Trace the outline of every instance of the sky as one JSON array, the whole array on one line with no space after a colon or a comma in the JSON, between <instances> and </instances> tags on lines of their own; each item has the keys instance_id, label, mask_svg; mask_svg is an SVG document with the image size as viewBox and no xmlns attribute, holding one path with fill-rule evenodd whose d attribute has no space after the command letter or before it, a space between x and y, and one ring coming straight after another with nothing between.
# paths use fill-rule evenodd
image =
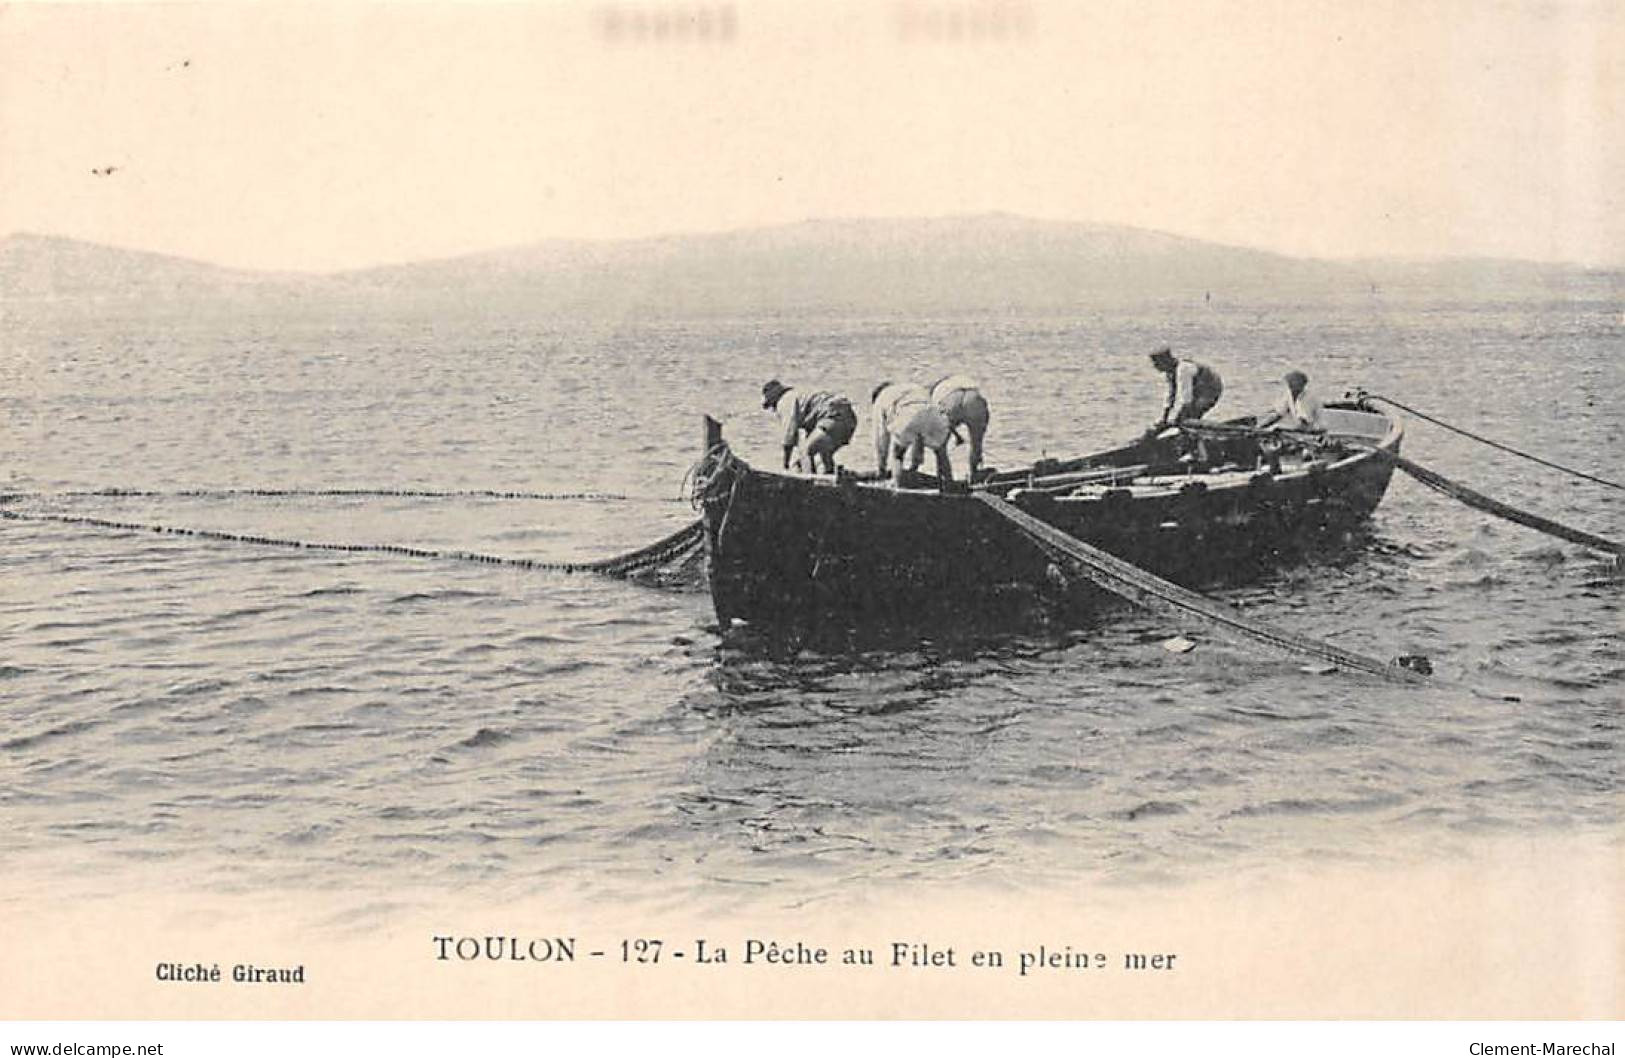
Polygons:
<instances>
[{"instance_id":1,"label":"sky","mask_svg":"<svg viewBox=\"0 0 1625 1058\"><path fill-rule=\"evenodd\" d=\"M1128 224L1304 256L1498 256L1625 266L1625 4L1614 2L1158 0L877 0L804 3L731 0L607 0L591 3L13 4L0 7L0 231L56 234L246 267L326 270L437 257L558 237L608 238L741 228L823 217L930 216L1001 211L1046 218Z\"/></svg>"}]
</instances>

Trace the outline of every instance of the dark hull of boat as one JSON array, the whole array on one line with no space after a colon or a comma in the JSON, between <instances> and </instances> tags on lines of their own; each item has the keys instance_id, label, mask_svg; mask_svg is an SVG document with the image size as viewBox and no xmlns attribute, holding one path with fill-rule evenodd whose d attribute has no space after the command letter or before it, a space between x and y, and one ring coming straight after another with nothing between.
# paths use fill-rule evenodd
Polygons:
<instances>
[{"instance_id":1,"label":"dark hull of boat","mask_svg":"<svg viewBox=\"0 0 1625 1058\"><path fill-rule=\"evenodd\" d=\"M807 628L826 624L913 627L945 621L1001 620L1036 609L1071 622L1088 619L1105 600L1088 582L1070 577L1048 554L970 494L890 488L880 483L765 473L731 458L725 480L710 491L704 504L709 583L719 620L726 628L735 618L763 628ZM1394 464L1372 451L1302 473L1248 475L1226 487L1209 487L1197 477L1154 495L1135 495L1129 490L1096 490L1095 498L1057 498L1010 488L1021 475L1001 474L992 487L1018 506L1081 540L1189 587L1238 582L1323 549L1359 526L1381 502ZM1397 454L1400 438L1397 428L1382 440L1382 448ZM1132 457L1130 449L1095 458L1118 462Z\"/></svg>"}]
</instances>

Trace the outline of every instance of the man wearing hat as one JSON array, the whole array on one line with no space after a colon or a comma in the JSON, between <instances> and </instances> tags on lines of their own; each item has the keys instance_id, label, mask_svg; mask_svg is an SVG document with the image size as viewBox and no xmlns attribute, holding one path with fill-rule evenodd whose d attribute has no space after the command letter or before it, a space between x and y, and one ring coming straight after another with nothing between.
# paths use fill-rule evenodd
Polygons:
<instances>
[{"instance_id":1,"label":"man wearing hat","mask_svg":"<svg viewBox=\"0 0 1625 1058\"><path fill-rule=\"evenodd\" d=\"M850 441L856 430L856 413L848 398L822 391L801 394L773 378L763 385L763 409L776 412L782 426L783 466L787 470L799 443L803 453L795 459L797 471L816 473L820 462L824 473L835 473L833 454ZM803 432L807 435L805 442L800 442Z\"/></svg>"},{"instance_id":2,"label":"man wearing hat","mask_svg":"<svg viewBox=\"0 0 1625 1058\"><path fill-rule=\"evenodd\" d=\"M1182 360L1174 356L1170 347L1165 345L1154 350L1149 356L1153 366L1167 376L1167 400L1161 417L1148 431L1148 435L1154 435L1167 427L1183 421L1199 419L1217 403L1223 391L1223 384L1218 373L1208 366L1192 360Z\"/></svg>"},{"instance_id":3,"label":"man wearing hat","mask_svg":"<svg viewBox=\"0 0 1625 1058\"><path fill-rule=\"evenodd\" d=\"M1308 379L1306 373L1293 369L1282 376L1286 391L1268 415L1258 421L1257 426L1318 433L1324 431L1323 404L1307 388Z\"/></svg>"}]
</instances>

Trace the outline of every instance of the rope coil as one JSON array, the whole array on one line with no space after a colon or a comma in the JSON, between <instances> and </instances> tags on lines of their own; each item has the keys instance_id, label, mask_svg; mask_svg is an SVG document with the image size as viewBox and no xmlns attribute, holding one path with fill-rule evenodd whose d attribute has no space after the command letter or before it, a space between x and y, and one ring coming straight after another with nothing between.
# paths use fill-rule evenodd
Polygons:
<instances>
[{"instance_id":1,"label":"rope coil","mask_svg":"<svg viewBox=\"0 0 1625 1058\"><path fill-rule=\"evenodd\" d=\"M698 510L708 501L717 499L731 487L738 460L727 444L719 443L708 449L701 459L691 466L684 479L688 500L692 508Z\"/></svg>"}]
</instances>

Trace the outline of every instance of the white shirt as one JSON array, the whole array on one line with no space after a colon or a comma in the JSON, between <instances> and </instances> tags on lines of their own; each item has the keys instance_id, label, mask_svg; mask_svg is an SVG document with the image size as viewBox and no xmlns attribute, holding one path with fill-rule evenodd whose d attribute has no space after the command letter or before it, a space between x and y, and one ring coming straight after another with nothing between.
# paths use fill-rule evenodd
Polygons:
<instances>
[{"instance_id":1,"label":"white shirt","mask_svg":"<svg viewBox=\"0 0 1625 1058\"><path fill-rule=\"evenodd\" d=\"M784 447L793 447L798 443L799 423L799 397L793 387L781 394L775 408L775 412L780 425L780 432Z\"/></svg>"},{"instance_id":2,"label":"white shirt","mask_svg":"<svg viewBox=\"0 0 1625 1058\"><path fill-rule=\"evenodd\" d=\"M1272 410L1279 417L1278 424L1286 429L1308 429L1323 428L1323 404L1306 387L1295 398L1288 389L1274 406Z\"/></svg>"},{"instance_id":3,"label":"white shirt","mask_svg":"<svg viewBox=\"0 0 1625 1058\"><path fill-rule=\"evenodd\" d=\"M1175 371L1175 394L1170 411L1170 415L1193 402L1195 381L1198 370L1197 364L1188 360L1178 360Z\"/></svg>"},{"instance_id":4,"label":"white shirt","mask_svg":"<svg viewBox=\"0 0 1625 1058\"><path fill-rule=\"evenodd\" d=\"M959 390L979 390L979 385L976 380L965 374L954 374L943 379L935 385L931 393L931 399L935 402L940 404L947 397Z\"/></svg>"},{"instance_id":5,"label":"white shirt","mask_svg":"<svg viewBox=\"0 0 1625 1058\"><path fill-rule=\"evenodd\" d=\"M905 447L920 439L927 448L938 449L947 443L950 428L946 418L931 400L923 386L912 384L894 384L881 391L874 404L874 429L878 452L888 441L892 446Z\"/></svg>"}]
</instances>

